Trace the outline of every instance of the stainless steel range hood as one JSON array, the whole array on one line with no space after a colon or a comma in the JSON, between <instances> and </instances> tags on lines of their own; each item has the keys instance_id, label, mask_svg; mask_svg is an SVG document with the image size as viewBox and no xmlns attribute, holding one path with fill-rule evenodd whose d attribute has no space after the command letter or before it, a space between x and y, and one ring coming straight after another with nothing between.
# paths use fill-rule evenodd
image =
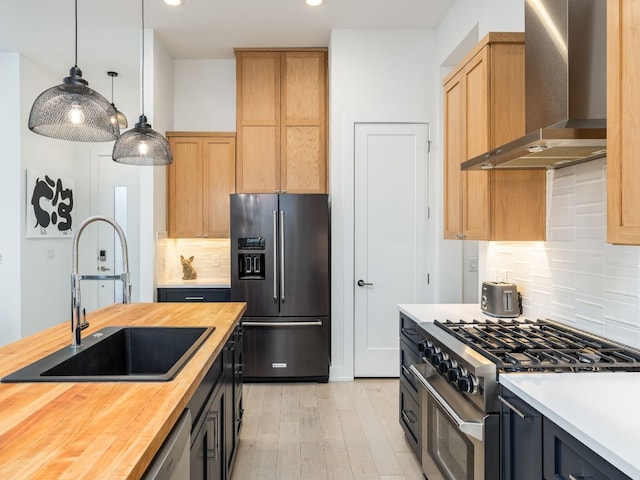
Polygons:
<instances>
[{"instance_id":1,"label":"stainless steel range hood","mask_svg":"<svg viewBox=\"0 0 640 480\"><path fill-rule=\"evenodd\" d=\"M606 152L606 0L525 0L525 59L526 135L463 163L462 170L475 170L497 168L559 168L603 157Z\"/></svg>"}]
</instances>

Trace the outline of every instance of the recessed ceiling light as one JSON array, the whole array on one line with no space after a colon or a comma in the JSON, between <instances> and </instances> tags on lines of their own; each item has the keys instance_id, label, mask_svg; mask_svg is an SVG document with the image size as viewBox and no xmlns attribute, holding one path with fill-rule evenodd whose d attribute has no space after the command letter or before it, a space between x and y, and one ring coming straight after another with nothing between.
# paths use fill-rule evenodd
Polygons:
<instances>
[{"instance_id":1,"label":"recessed ceiling light","mask_svg":"<svg viewBox=\"0 0 640 480\"><path fill-rule=\"evenodd\" d=\"M305 0L305 4L309 6L318 6L322 4L323 2L323 0Z\"/></svg>"},{"instance_id":2,"label":"recessed ceiling light","mask_svg":"<svg viewBox=\"0 0 640 480\"><path fill-rule=\"evenodd\" d=\"M185 2L185 0L164 0L164 1L167 5L174 6L179 6L184 4Z\"/></svg>"}]
</instances>

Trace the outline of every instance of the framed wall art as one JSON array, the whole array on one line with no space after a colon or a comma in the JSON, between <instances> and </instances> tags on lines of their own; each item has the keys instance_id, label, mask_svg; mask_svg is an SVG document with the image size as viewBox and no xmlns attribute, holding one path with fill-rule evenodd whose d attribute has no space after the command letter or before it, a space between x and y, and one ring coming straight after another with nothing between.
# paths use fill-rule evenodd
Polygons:
<instances>
[{"instance_id":1,"label":"framed wall art","mask_svg":"<svg viewBox=\"0 0 640 480\"><path fill-rule=\"evenodd\" d=\"M74 234L73 214L74 202L74 192L75 184L74 179L62 177L53 173L34 170L27 170L26 207L26 237L31 238L72 238Z\"/></svg>"}]
</instances>

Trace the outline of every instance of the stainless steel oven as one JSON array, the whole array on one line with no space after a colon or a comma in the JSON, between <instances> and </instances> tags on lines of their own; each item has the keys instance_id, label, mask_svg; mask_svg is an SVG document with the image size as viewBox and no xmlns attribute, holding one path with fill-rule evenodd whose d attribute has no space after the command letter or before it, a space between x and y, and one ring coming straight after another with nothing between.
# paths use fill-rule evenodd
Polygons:
<instances>
[{"instance_id":1,"label":"stainless steel oven","mask_svg":"<svg viewBox=\"0 0 640 480\"><path fill-rule=\"evenodd\" d=\"M429 480L478 480L499 478L498 450L496 441L499 437L499 414L485 414L467 400L431 365L426 362L409 367L422 386L422 471Z\"/></svg>"}]
</instances>

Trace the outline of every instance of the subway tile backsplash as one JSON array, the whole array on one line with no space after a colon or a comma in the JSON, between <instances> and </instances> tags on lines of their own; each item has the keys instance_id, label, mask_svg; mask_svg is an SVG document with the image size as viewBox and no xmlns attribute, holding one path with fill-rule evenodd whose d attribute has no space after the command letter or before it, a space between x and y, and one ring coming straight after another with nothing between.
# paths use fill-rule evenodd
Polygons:
<instances>
[{"instance_id":1,"label":"subway tile backsplash","mask_svg":"<svg viewBox=\"0 0 640 480\"><path fill-rule=\"evenodd\" d=\"M217 239L179 238L168 238L163 235L158 235L157 242L158 264L157 269L158 275L157 286L168 286L183 285L187 286L200 285L213 285L230 286L230 240L226 238ZM197 280L183 280L183 270L180 258L182 254L185 258L194 257L193 266L197 272Z\"/></svg>"},{"instance_id":2,"label":"subway tile backsplash","mask_svg":"<svg viewBox=\"0 0 640 480\"><path fill-rule=\"evenodd\" d=\"M640 247L611 245L606 243L606 181L605 160L602 159L548 172L547 183L547 242L480 242L480 255L484 256L485 274L483 280L504 280L516 283L523 296L523 315L532 318L551 318L640 349Z\"/></svg>"}]
</instances>

